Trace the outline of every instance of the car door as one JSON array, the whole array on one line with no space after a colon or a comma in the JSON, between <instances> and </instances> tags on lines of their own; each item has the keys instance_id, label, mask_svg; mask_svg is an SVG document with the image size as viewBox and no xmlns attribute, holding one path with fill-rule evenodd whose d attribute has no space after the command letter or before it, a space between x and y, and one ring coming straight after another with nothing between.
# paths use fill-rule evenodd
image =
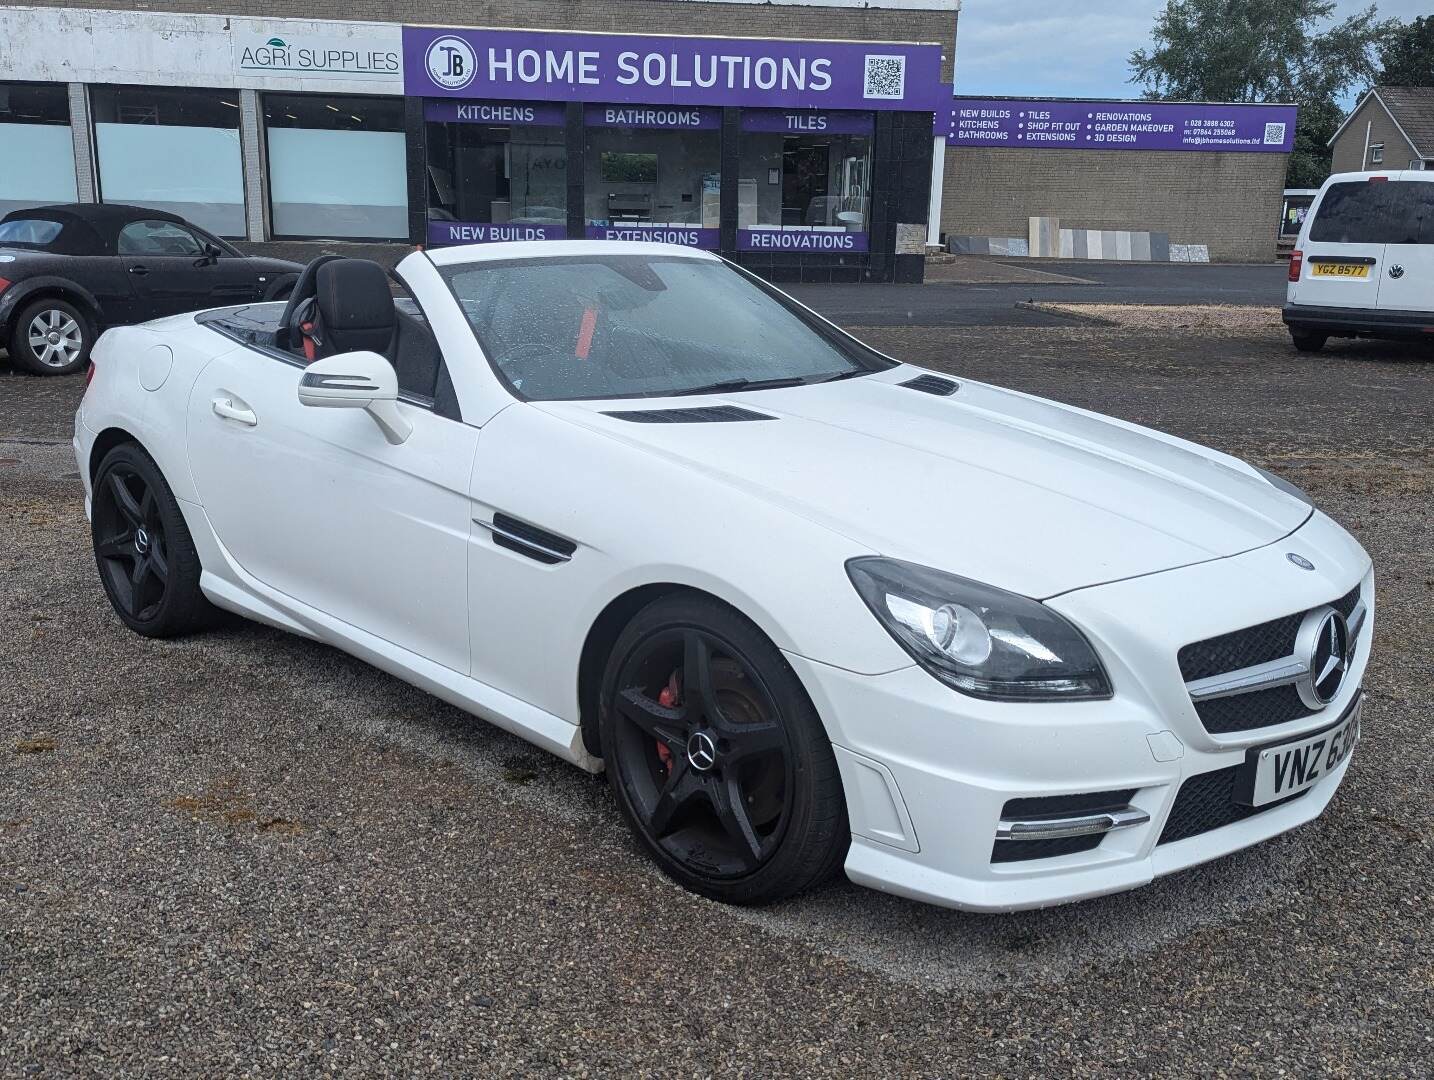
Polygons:
<instances>
[{"instance_id":1,"label":"car door","mask_svg":"<svg viewBox=\"0 0 1434 1080\"><path fill-rule=\"evenodd\" d=\"M1380 278L1378 305L1381 310L1426 313L1434 311L1434 178L1426 179L1424 173L1410 173L1388 187L1395 198L1405 224L1402 235L1394 237L1385 249L1383 272Z\"/></svg>"},{"instance_id":2,"label":"car door","mask_svg":"<svg viewBox=\"0 0 1434 1080\"><path fill-rule=\"evenodd\" d=\"M194 229L200 241L215 258L216 281L213 294L215 306L234 303L244 303L263 300L275 275L272 271L265 271L260 260L248 258L201 230Z\"/></svg>"},{"instance_id":3,"label":"car door","mask_svg":"<svg viewBox=\"0 0 1434 1080\"><path fill-rule=\"evenodd\" d=\"M397 406L414 428L404 443L392 446L364 410L312 408L299 404L297 393L303 362L243 346L213 360L195 382L188 408L188 447L193 476L207 516L228 553L248 575L299 602L460 673L469 672L467 553L471 523L469 485L480 429L438 414L431 405L406 396Z\"/></svg>"},{"instance_id":4,"label":"car door","mask_svg":"<svg viewBox=\"0 0 1434 1080\"><path fill-rule=\"evenodd\" d=\"M1304 262L1292 299L1295 304L1336 308L1373 309L1378 305L1381 270L1384 258L1387 199L1381 183L1364 180L1336 181L1325 188L1307 224L1304 242L1300 245Z\"/></svg>"},{"instance_id":5,"label":"car door","mask_svg":"<svg viewBox=\"0 0 1434 1080\"><path fill-rule=\"evenodd\" d=\"M252 298L252 291L236 291L226 285L216 259L206 251L206 245L196 233L176 222L154 219L129 222L121 231L118 240L119 255L127 273L133 280L140 306L146 310L143 318L148 319L232 303L244 302Z\"/></svg>"}]
</instances>

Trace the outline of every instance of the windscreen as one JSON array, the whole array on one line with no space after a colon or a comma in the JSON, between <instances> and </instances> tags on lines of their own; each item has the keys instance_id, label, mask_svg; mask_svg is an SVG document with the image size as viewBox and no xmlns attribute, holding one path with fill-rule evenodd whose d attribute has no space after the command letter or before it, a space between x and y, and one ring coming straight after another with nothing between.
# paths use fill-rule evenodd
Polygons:
<instances>
[{"instance_id":1,"label":"windscreen","mask_svg":"<svg viewBox=\"0 0 1434 1080\"><path fill-rule=\"evenodd\" d=\"M661 396L715 390L758 388L765 383L805 383L859 375L892 363L806 312L761 283L717 260L639 255L604 255L472 263L441 268L486 354L508 384L523 398L534 400Z\"/></svg>"},{"instance_id":2,"label":"windscreen","mask_svg":"<svg viewBox=\"0 0 1434 1080\"><path fill-rule=\"evenodd\" d=\"M44 249L54 241L62 229L62 223L50 220L35 218L18 218L0 223L0 245L6 245L40 249Z\"/></svg>"},{"instance_id":3,"label":"windscreen","mask_svg":"<svg viewBox=\"0 0 1434 1080\"><path fill-rule=\"evenodd\" d=\"M1397 244L1434 244L1434 183L1411 181L1358 181L1332 184L1326 192L1310 229L1309 241L1322 243Z\"/></svg>"}]
</instances>

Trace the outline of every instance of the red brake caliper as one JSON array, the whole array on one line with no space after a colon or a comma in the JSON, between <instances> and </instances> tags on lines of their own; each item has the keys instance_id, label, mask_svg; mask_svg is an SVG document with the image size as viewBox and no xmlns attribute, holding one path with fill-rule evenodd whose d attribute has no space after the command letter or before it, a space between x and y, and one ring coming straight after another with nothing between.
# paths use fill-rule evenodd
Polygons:
<instances>
[{"instance_id":1,"label":"red brake caliper","mask_svg":"<svg viewBox=\"0 0 1434 1080\"><path fill-rule=\"evenodd\" d=\"M661 691L658 698L658 703L665 708L675 708L680 702L678 672L674 670L667 685ZM659 738L656 742L658 755L668 774L672 771L673 763L670 748Z\"/></svg>"}]
</instances>

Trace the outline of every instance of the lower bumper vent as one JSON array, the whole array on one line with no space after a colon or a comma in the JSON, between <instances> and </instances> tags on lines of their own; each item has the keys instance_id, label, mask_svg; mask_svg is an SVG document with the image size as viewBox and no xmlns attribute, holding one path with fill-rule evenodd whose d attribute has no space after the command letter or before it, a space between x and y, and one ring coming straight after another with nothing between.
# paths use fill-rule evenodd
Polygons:
<instances>
[{"instance_id":1,"label":"lower bumper vent","mask_svg":"<svg viewBox=\"0 0 1434 1080\"><path fill-rule=\"evenodd\" d=\"M1137 789L1044 797L1011 799L1004 805L991 858L992 863L1006 863L1056 857L1092 850L1098 847L1107 832L1148 820L1142 813L1132 811L1128 804ZM1079 835L1043 836L1040 831L1045 828L1055 831L1071 826L1078 827L1089 819L1098 819L1093 831ZM1004 833L1026 833L1026 838L1005 838ZM1105 822L1098 822L1102 815L1110 815ZM1139 822L1132 815L1139 815Z\"/></svg>"},{"instance_id":2,"label":"lower bumper vent","mask_svg":"<svg viewBox=\"0 0 1434 1080\"><path fill-rule=\"evenodd\" d=\"M1258 807L1254 807L1237 802L1235 798L1236 782L1242 766L1237 765L1191 777L1182 784L1158 842L1162 844L1183 840L1245 820L1304 796L1309 790L1300 792L1289 798Z\"/></svg>"}]
</instances>

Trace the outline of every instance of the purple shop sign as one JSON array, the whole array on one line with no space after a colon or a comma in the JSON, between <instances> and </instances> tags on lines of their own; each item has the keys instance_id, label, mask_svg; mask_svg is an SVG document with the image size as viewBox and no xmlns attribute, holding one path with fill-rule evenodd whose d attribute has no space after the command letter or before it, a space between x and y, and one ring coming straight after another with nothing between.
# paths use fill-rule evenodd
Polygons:
<instances>
[{"instance_id":1,"label":"purple shop sign","mask_svg":"<svg viewBox=\"0 0 1434 1080\"><path fill-rule=\"evenodd\" d=\"M562 126L565 122L565 105L560 102L523 102L473 101L458 99L424 101L424 116L427 121L492 124L513 124L543 126Z\"/></svg>"},{"instance_id":2,"label":"purple shop sign","mask_svg":"<svg viewBox=\"0 0 1434 1080\"><path fill-rule=\"evenodd\" d=\"M794 110L743 111L740 122L742 132L781 133L790 135L851 134L871 134L874 129L873 115L869 112Z\"/></svg>"},{"instance_id":3,"label":"purple shop sign","mask_svg":"<svg viewBox=\"0 0 1434 1080\"><path fill-rule=\"evenodd\" d=\"M436 220L429 220L427 230L428 244L436 246L482 243L566 239L566 226L555 224L522 224L518 223L500 224Z\"/></svg>"},{"instance_id":4,"label":"purple shop sign","mask_svg":"<svg viewBox=\"0 0 1434 1080\"><path fill-rule=\"evenodd\" d=\"M586 226L587 239L631 241L663 243L715 250L719 243L719 229L676 225L662 225L632 224L630 225Z\"/></svg>"},{"instance_id":5,"label":"purple shop sign","mask_svg":"<svg viewBox=\"0 0 1434 1080\"><path fill-rule=\"evenodd\" d=\"M836 253L868 251L869 241L867 233L830 230L787 229L772 228L768 229L739 229L737 233L737 249L743 251L771 251Z\"/></svg>"},{"instance_id":6,"label":"purple shop sign","mask_svg":"<svg viewBox=\"0 0 1434 1080\"><path fill-rule=\"evenodd\" d=\"M684 104L815 109L892 109L928 111L942 107L939 45L598 34L518 30L456 29L407 26L403 27L404 87L406 95L523 100L572 100L661 105Z\"/></svg>"},{"instance_id":7,"label":"purple shop sign","mask_svg":"<svg viewBox=\"0 0 1434 1080\"><path fill-rule=\"evenodd\" d=\"M1202 151L1207 152L1288 152L1292 150L1298 109L1294 106L1152 102L989 99L958 98L938 119L938 133L944 115L946 139L951 145L1070 149Z\"/></svg>"},{"instance_id":8,"label":"purple shop sign","mask_svg":"<svg viewBox=\"0 0 1434 1080\"><path fill-rule=\"evenodd\" d=\"M674 106L610 105L586 105L584 112L585 127L610 127L644 129L669 129L718 130L721 125L721 112L718 108L695 106Z\"/></svg>"}]
</instances>

